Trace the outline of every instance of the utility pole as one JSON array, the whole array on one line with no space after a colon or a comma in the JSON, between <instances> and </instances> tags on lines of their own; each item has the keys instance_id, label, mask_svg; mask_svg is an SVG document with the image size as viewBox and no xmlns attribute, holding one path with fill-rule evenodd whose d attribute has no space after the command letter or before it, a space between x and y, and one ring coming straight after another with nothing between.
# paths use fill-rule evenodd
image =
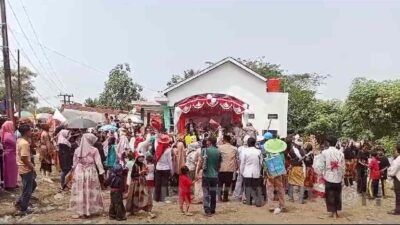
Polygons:
<instances>
[{"instance_id":1,"label":"utility pole","mask_svg":"<svg viewBox=\"0 0 400 225\"><path fill-rule=\"evenodd\" d=\"M4 74L6 94L7 108L7 112L8 118L14 121L14 126L15 124L13 103L12 100L12 90L10 62L9 55L8 34L7 30L7 26L6 9L5 0L0 0L1 22L2 22L1 26L2 34L3 52Z\"/></svg>"},{"instance_id":2,"label":"utility pole","mask_svg":"<svg viewBox=\"0 0 400 225\"><path fill-rule=\"evenodd\" d=\"M20 66L20 51L18 48L17 53L17 64L18 80L18 113L20 119L21 117L22 100L21 81Z\"/></svg>"},{"instance_id":3,"label":"utility pole","mask_svg":"<svg viewBox=\"0 0 400 225\"><path fill-rule=\"evenodd\" d=\"M73 94L63 94L61 93L57 96L59 97L63 97L63 100L62 101L64 105L69 104L71 104L71 97L74 97ZM67 99L68 97L68 101Z\"/></svg>"}]
</instances>

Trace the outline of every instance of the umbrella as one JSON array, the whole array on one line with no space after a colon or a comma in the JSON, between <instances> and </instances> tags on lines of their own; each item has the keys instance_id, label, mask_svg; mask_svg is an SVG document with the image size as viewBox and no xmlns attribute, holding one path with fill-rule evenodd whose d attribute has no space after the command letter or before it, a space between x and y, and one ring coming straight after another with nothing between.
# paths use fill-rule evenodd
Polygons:
<instances>
[{"instance_id":1,"label":"umbrella","mask_svg":"<svg viewBox=\"0 0 400 225\"><path fill-rule=\"evenodd\" d=\"M109 124L107 125L102 126L99 130L102 131L116 131L118 128L115 126Z\"/></svg>"},{"instance_id":2,"label":"umbrella","mask_svg":"<svg viewBox=\"0 0 400 225\"><path fill-rule=\"evenodd\" d=\"M266 152L276 154L274 153L279 153L285 151L287 147L287 143L279 139L270 139L272 140L268 140L264 145L264 148Z\"/></svg>"},{"instance_id":3,"label":"umbrella","mask_svg":"<svg viewBox=\"0 0 400 225\"><path fill-rule=\"evenodd\" d=\"M34 118L34 115L31 113L27 111L21 111L21 118ZM14 115L14 116L19 117L19 113L17 111Z\"/></svg>"},{"instance_id":4,"label":"umbrella","mask_svg":"<svg viewBox=\"0 0 400 225\"><path fill-rule=\"evenodd\" d=\"M85 129L95 127L97 127L97 123L93 121L88 119L78 118L79 119L74 119L68 122L68 128L75 129Z\"/></svg>"},{"instance_id":5,"label":"umbrella","mask_svg":"<svg viewBox=\"0 0 400 225\"><path fill-rule=\"evenodd\" d=\"M130 114L126 116L126 118L125 116L123 120L126 122L129 120L127 119L131 119L132 123L138 124L142 124L144 123L142 119L140 119L140 117L136 115Z\"/></svg>"},{"instance_id":6,"label":"umbrella","mask_svg":"<svg viewBox=\"0 0 400 225\"><path fill-rule=\"evenodd\" d=\"M52 117L52 114L46 113L40 113L36 115L36 119L41 120L42 119L46 119L46 120L51 117Z\"/></svg>"},{"instance_id":7,"label":"umbrella","mask_svg":"<svg viewBox=\"0 0 400 225\"><path fill-rule=\"evenodd\" d=\"M53 119L60 121L62 123L66 122L67 120L61 113L58 109L56 109L53 116Z\"/></svg>"}]
</instances>

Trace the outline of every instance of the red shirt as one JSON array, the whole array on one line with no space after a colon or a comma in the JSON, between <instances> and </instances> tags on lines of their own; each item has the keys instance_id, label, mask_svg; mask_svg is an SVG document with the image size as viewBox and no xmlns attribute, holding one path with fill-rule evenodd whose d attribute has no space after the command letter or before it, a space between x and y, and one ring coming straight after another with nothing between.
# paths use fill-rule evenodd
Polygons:
<instances>
[{"instance_id":1,"label":"red shirt","mask_svg":"<svg viewBox=\"0 0 400 225\"><path fill-rule=\"evenodd\" d=\"M370 179L374 180L378 180L380 179L380 175L379 162L375 157L373 157L369 165L370 171Z\"/></svg>"},{"instance_id":2,"label":"red shirt","mask_svg":"<svg viewBox=\"0 0 400 225\"><path fill-rule=\"evenodd\" d=\"M191 201L191 190L192 182L188 176L186 175L180 175L179 178L179 197L181 201L185 201L190 203Z\"/></svg>"}]
</instances>

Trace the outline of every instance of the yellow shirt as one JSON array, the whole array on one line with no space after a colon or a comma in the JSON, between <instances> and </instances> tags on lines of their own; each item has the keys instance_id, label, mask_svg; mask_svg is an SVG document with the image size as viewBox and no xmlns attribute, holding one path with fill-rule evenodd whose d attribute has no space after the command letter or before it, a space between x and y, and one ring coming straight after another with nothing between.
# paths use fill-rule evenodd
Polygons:
<instances>
[{"instance_id":1,"label":"yellow shirt","mask_svg":"<svg viewBox=\"0 0 400 225\"><path fill-rule=\"evenodd\" d=\"M27 156L30 161L31 156L30 147L30 143L26 140L23 138L19 138L17 141L17 148L16 146L17 154L17 162L19 174L25 174L29 172L31 172L31 170L21 159L21 157L26 156Z\"/></svg>"},{"instance_id":2,"label":"yellow shirt","mask_svg":"<svg viewBox=\"0 0 400 225\"><path fill-rule=\"evenodd\" d=\"M197 141L197 137L195 135L189 136L191 135L187 135L185 138L185 142L186 146L190 145L190 144L195 142Z\"/></svg>"}]
</instances>

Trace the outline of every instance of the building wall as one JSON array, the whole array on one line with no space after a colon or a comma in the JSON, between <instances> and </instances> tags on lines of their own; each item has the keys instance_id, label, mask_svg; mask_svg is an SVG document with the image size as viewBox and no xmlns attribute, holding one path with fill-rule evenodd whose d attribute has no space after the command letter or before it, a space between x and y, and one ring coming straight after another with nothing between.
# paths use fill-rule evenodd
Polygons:
<instances>
[{"instance_id":1,"label":"building wall","mask_svg":"<svg viewBox=\"0 0 400 225\"><path fill-rule=\"evenodd\" d=\"M279 135L286 138L287 132L288 93L266 93L266 83L260 79L245 71L232 63L228 62L191 81L176 88L167 93L167 96L169 100L168 105L172 106L181 100L194 95L208 93L213 93L226 94L237 98L247 103L255 116L254 120L250 120L256 129L260 132L267 129L269 123L268 114L278 114L278 119L271 122L270 130L277 130Z\"/></svg>"}]
</instances>

